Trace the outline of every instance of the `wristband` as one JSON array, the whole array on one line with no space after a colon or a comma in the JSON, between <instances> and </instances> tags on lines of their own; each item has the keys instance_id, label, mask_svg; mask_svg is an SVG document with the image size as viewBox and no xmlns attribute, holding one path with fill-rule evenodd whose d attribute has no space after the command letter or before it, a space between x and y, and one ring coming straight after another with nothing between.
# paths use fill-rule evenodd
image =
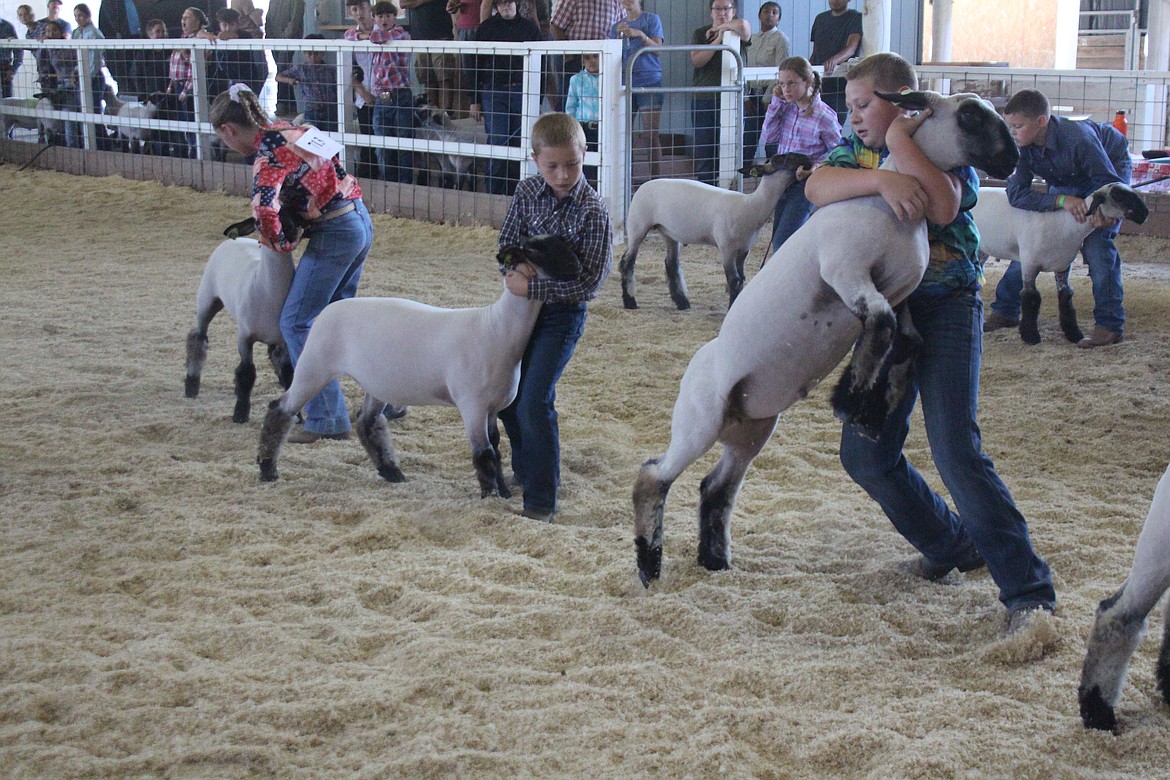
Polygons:
<instances>
[{"instance_id":1,"label":"wristband","mask_svg":"<svg viewBox=\"0 0 1170 780\"><path fill-rule=\"evenodd\" d=\"M1059 195L1056 202L1058 207L1059 208L1063 209L1064 207L1065 195Z\"/></svg>"}]
</instances>

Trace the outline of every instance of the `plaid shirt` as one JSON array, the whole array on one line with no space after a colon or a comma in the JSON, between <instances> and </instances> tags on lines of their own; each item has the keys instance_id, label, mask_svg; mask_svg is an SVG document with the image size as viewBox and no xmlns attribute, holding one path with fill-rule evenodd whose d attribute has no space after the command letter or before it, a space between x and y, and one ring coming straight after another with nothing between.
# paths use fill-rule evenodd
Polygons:
<instances>
[{"instance_id":1,"label":"plaid shirt","mask_svg":"<svg viewBox=\"0 0 1170 780\"><path fill-rule=\"evenodd\" d=\"M346 172L336 157L326 160L292 145L310 128L293 126L286 123L274 123L256 137L252 207L263 241L281 251L290 251L297 246L286 241L279 218L281 207L287 207L312 219L320 216L323 209L337 200L360 200L362 193L356 178Z\"/></svg>"},{"instance_id":2,"label":"plaid shirt","mask_svg":"<svg viewBox=\"0 0 1170 780\"><path fill-rule=\"evenodd\" d=\"M842 141L841 129L834 111L817 96L813 97L810 107L812 116L806 116L796 102L789 102L774 96L768 107L762 128L762 136L765 144L778 144L777 152L782 153L793 152L807 154L816 163L821 162L831 150Z\"/></svg>"},{"instance_id":3,"label":"plaid shirt","mask_svg":"<svg viewBox=\"0 0 1170 780\"><path fill-rule=\"evenodd\" d=\"M185 96L192 91L193 69L190 49L173 49L170 59L168 75L171 82L181 82L183 86L178 94ZM194 38L194 35L184 35L183 38Z\"/></svg>"},{"instance_id":4,"label":"plaid shirt","mask_svg":"<svg viewBox=\"0 0 1170 780\"><path fill-rule=\"evenodd\" d=\"M373 55L372 69L373 69L371 90L376 96L381 92L410 87L410 56L408 52L396 51L391 53ZM389 30L383 30L376 25L369 35L369 41L383 45L389 41L409 40L410 36L403 27L396 25Z\"/></svg>"},{"instance_id":5,"label":"plaid shirt","mask_svg":"<svg viewBox=\"0 0 1170 780\"><path fill-rule=\"evenodd\" d=\"M569 195L559 201L540 175L520 181L507 213L499 237L500 248L519 243L522 238L548 234L561 236L574 247L581 261L581 271L577 279L559 280L535 278L530 281L528 297L548 303L578 303L593 299L612 269L612 235L608 213L599 197L582 176Z\"/></svg>"},{"instance_id":6,"label":"plaid shirt","mask_svg":"<svg viewBox=\"0 0 1170 780\"><path fill-rule=\"evenodd\" d=\"M612 26L625 17L625 9L618 0L560 0L551 18L551 24L564 30L569 40L592 40L607 39Z\"/></svg>"}]
</instances>

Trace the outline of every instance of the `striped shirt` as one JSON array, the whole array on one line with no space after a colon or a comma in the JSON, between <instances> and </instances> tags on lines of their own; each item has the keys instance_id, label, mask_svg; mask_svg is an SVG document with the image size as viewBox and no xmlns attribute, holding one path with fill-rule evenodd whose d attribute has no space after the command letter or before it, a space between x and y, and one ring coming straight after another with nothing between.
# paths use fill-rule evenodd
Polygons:
<instances>
[{"instance_id":1,"label":"striped shirt","mask_svg":"<svg viewBox=\"0 0 1170 780\"><path fill-rule=\"evenodd\" d=\"M193 69L190 49L173 49L170 59L168 76L171 82L179 82L182 86L177 94L185 97L191 92L193 84ZM182 38L194 38L194 35L183 35Z\"/></svg>"},{"instance_id":2,"label":"striped shirt","mask_svg":"<svg viewBox=\"0 0 1170 780\"><path fill-rule=\"evenodd\" d=\"M567 197L559 200L540 175L520 181L507 213L499 237L499 247L518 244L523 238L540 235L558 235L573 246L581 261L581 272L577 278L569 280L535 278L530 281L528 298L549 303L578 303L593 299L612 269L612 234L609 216L597 193L587 184L583 175Z\"/></svg>"},{"instance_id":3,"label":"striped shirt","mask_svg":"<svg viewBox=\"0 0 1170 780\"><path fill-rule=\"evenodd\" d=\"M762 128L762 136L765 144L777 144L778 153L793 152L807 154L816 163L820 163L842 140L841 129L834 111L817 95L812 98L811 115L806 117L796 102L789 102L774 96L768 107Z\"/></svg>"},{"instance_id":4,"label":"striped shirt","mask_svg":"<svg viewBox=\"0 0 1170 780\"><path fill-rule=\"evenodd\" d=\"M291 251L295 246L286 240L279 218L280 209L286 207L311 219L318 217L327 206L336 205L335 200L360 200L362 193L356 178L346 172L336 157L327 160L293 145L310 128L296 127L286 123L273 123L256 137L252 207L263 241L281 251Z\"/></svg>"}]
</instances>

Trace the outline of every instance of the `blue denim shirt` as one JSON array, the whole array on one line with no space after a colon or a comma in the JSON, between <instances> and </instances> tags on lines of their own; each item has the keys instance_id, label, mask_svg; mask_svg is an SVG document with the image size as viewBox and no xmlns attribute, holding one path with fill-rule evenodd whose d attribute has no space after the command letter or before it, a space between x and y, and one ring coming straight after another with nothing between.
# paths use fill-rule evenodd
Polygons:
<instances>
[{"instance_id":1,"label":"blue denim shirt","mask_svg":"<svg viewBox=\"0 0 1170 780\"><path fill-rule=\"evenodd\" d=\"M1012 206L1034 211L1051 211L1057 208L1056 202L1058 195L1073 195L1084 198L1100 187L1113 182L1128 183L1131 169L1127 145L1124 137L1110 125L1091 121L1075 120L1050 116L1045 144L1041 147L1029 146L1021 149L1019 165L1007 181L1007 195ZM1033 176L1041 176L1049 185L1048 193L1032 190Z\"/></svg>"}]
</instances>

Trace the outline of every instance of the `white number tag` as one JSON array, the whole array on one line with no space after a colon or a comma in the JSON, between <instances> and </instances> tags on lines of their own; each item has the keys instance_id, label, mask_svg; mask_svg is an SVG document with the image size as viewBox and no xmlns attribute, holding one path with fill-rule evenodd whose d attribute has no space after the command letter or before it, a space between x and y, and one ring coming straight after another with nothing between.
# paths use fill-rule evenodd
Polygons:
<instances>
[{"instance_id":1,"label":"white number tag","mask_svg":"<svg viewBox=\"0 0 1170 780\"><path fill-rule=\"evenodd\" d=\"M297 147L329 160L342 151L343 146L318 128L312 127L294 142Z\"/></svg>"}]
</instances>

